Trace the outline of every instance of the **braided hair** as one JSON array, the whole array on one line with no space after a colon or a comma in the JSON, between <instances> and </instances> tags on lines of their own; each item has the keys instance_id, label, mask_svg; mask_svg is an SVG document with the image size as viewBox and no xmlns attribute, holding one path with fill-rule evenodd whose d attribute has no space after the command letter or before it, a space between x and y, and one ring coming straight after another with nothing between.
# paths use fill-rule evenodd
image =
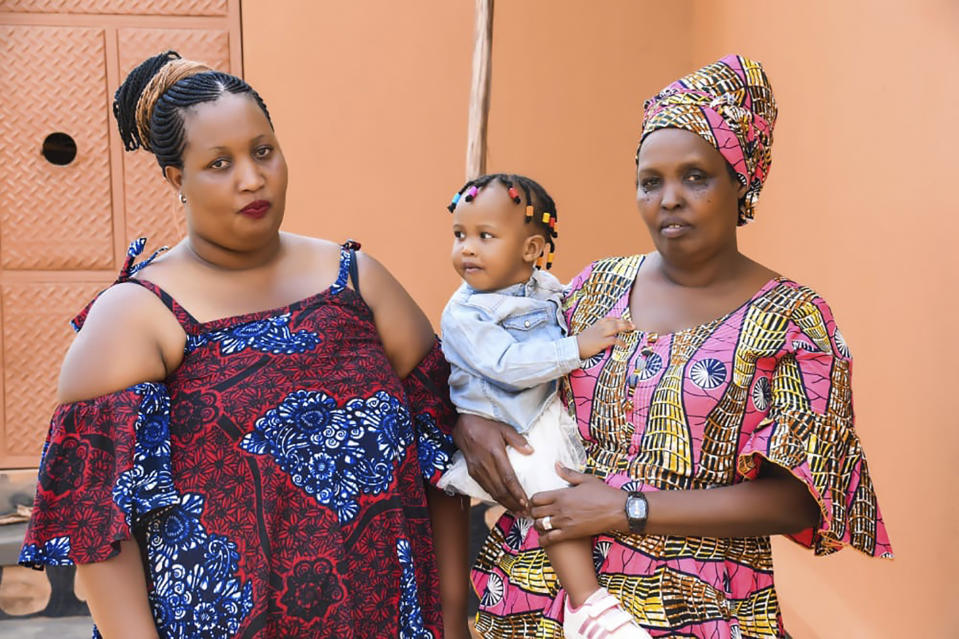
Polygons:
<instances>
[{"instance_id":1,"label":"braided hair","mask_svg":"<svg viewBox=\"0 0 959 639\"><path fill-rule=\"evenodd\" d=\"M249 94L263 112L272 128L272 122L265 104L253 88L240 78L223 72L213 70L199 63L183 59L176 51L171 50L147 59L130 72L114 95L113 111L126 150L131 151L141 147L154 154L162 170L167 166L182 168L182 152L185 146L184 111L194 105L214 101L225 94Z\"/></svg>"},{"instance_id":2,"label":"braided hair","mask_svg":"<svg viewBox=\"0 0 959 639\"><path fill-rule=\"evenodd\" d=\"M528 177L515 174L496 173L487 174L466 182L454 196L447 208L452 214L461 198L470 203L480 190L496 180L503 185L514 204L521 205L525 202L525 223L537 224L550 249L541 255L536 265L537 269L544 266L547 270L551 268L555 251L555 240L558 236L557 228L558 224L555 204L552 198L540 184Z\"/></svg>"}]
</instances>

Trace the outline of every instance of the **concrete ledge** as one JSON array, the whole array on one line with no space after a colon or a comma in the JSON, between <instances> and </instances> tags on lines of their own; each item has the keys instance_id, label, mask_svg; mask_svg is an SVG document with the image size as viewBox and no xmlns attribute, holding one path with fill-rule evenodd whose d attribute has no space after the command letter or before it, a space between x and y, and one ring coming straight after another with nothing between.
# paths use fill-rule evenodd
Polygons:
<instances>
[{"instance_id":1,"label":"concrete ledge","mask_svg":"<svg viewBox=\"0 0 959 639\"><path fill-rule=\"evenodd\" d=\"M89 639L93 625L92 619L88 617L78 616L59 618L53 618L37 616L23 619L0 620L0 638L7 639L49 639L53 637L60 639Z\"/></svg>"},{"instance_id":2,"label":"concrete ledge","mask_svg":"<svg viewBox=\"0 0 959 639\"><path fill-rule=\"evenodd\" d=\"M26 521L25 523L12 524L0 526L0 566L16 565L27 527Z\"/></svg>"}]
</instances>

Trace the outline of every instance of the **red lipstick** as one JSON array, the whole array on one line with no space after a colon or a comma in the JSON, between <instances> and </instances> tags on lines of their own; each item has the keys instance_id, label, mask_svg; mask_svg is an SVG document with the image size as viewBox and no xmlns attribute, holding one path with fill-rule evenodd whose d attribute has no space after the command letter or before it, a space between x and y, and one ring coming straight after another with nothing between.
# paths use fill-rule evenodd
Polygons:
<instances>
[{"instance_id":1,"label":"red lipstick","mask_svg":"<svg viewBox=\"0 0 959 639\"><path fill-rule=\"evenodd\" d=\"M249 204L239 211L239 213L255 219L260 219L266 214L271 206L270 202L263 200L258 200Z\"/></svg>"}]
</instances>

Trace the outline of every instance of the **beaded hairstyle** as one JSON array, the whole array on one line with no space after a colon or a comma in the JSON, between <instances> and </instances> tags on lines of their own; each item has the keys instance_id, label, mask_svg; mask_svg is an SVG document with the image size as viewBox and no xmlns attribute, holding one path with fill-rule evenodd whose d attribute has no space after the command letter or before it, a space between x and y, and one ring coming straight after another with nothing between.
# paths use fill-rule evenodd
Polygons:
<instances>
[{"instance_id":1,"label":"beaded hairstyle","mask_svg":"<svg viewBox=\"0 0 959 639\"><path fill-rule=\"evenodd\" d=\"M509 196L516 205L523 205L524 199L520 194L519 188L525 197L525 222L538 224L549 246L549 250L540 256L536 264L536 268L551 268L555 253L555 240L558 236L558 224L555 204L552 198L540 184L530 178L521 175L497 173L484 175L469 181L455 194L447 208L452 214L461 198L470 203L475 198L479 191L495 180L505 186Z\"/></svg>"},{"instance_id":2,"label":"beaded hairstyle","mask_svg":"<svg viewBox=\"0 0 959 639\"><path fill-rule=\"evenodd\" d=\"M117 90L114 97L113 110L126 150L131 151L141 147L154 154L162 170L167 166L182 168L182 152L185 144L183 111L195 105L216 100L226 93L250 95L273 126L266 106L258 94L243 80L235 76L208 68L200 63L182 59L176 51L171 50L146 60L132 70Z\"/></svg>"}]
</instances>

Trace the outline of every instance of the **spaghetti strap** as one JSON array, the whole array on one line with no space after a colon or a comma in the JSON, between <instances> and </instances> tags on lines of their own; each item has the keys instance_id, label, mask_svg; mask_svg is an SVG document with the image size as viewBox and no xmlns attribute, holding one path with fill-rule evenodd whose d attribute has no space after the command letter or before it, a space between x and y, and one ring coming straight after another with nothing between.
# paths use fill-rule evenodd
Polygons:
<instances>
[{"instance_id":1,"label":"spaghetti strap","mask_svg":"<svg viewBox=\"0 0 959 639\"><path fill-rule=\"evenodd\" d=\"M147 266L151 263L162 253L168 250L169 246L162 246L147 258L139 262L134 261L143 253L147 240L146 236L142 236L132 241L128 248L126 259L117 279L117 283L129 280L139 271Z\"/></svg>"},{"instance_id":2,"label":"spaghetti strap","mask_svg":"<svg viewBox=\"0 0 959 639\"><path fill-rule=\"evenodd\" d=\"M178 304L174 298L154 283L134 278L134 275L154 261L162 253L167 250L168 246L162 246L148 257L138 262L136 260L143 252L147 241L147 237L140 237L130 243L124 263L116 279L113 284L128 283L136 284L148 290L158 297L163 304L167 307L187 333L199 323L188 311ZM70 324L75 331L80 331L96 298L93 299L84 309L71 320Z\"/></svg>"},{"instance_id":3,"label":"spaghetti strap","mask_svg":"<svg viewBox=\"0 0 959 639\"><path fill-rule=\"evenodd\" d=\"M127 257L117 279L117 283L127 282L139 285L157 296L164 305L174 316L185 331L189 334L191 328L200 323L169 294L159 286L151 282L132 277L141 270L152 263L160 254L168 250L168 246L162 246L146 258L138 262L136 260L143 252L147 241L147 237L139 237L130 244L127 253Z\"/></svg>"},{"instance_id":4,"label":"spaghetti strap","mask_svg":"<svg viewBox=\"0 0 959 639\"><path fill-rule=\"evenodd\" d=\"M360 243L352 240L347 240L340 248L340 258L338 275L336 280L330 288L330 293L334 295L339 293L345 288L348 280L352 285L354 290L358 295L360 294L358 277L358 272L356 264L356 251L361 247Z\"/></svg>"},{"instance_id":5,"label":"spaghetti strap","mask_svg":"<svg viewBox=\"0 0 959 639\"><path fill-rule=\"evenodd\" d=\"M191 329L200 323L168 293L160 287L152 282L133 278L125 280L126 282L138 285L151 292L161 301L174 316L187 334L191 334Z\"/></svg>"}]
</instances>

